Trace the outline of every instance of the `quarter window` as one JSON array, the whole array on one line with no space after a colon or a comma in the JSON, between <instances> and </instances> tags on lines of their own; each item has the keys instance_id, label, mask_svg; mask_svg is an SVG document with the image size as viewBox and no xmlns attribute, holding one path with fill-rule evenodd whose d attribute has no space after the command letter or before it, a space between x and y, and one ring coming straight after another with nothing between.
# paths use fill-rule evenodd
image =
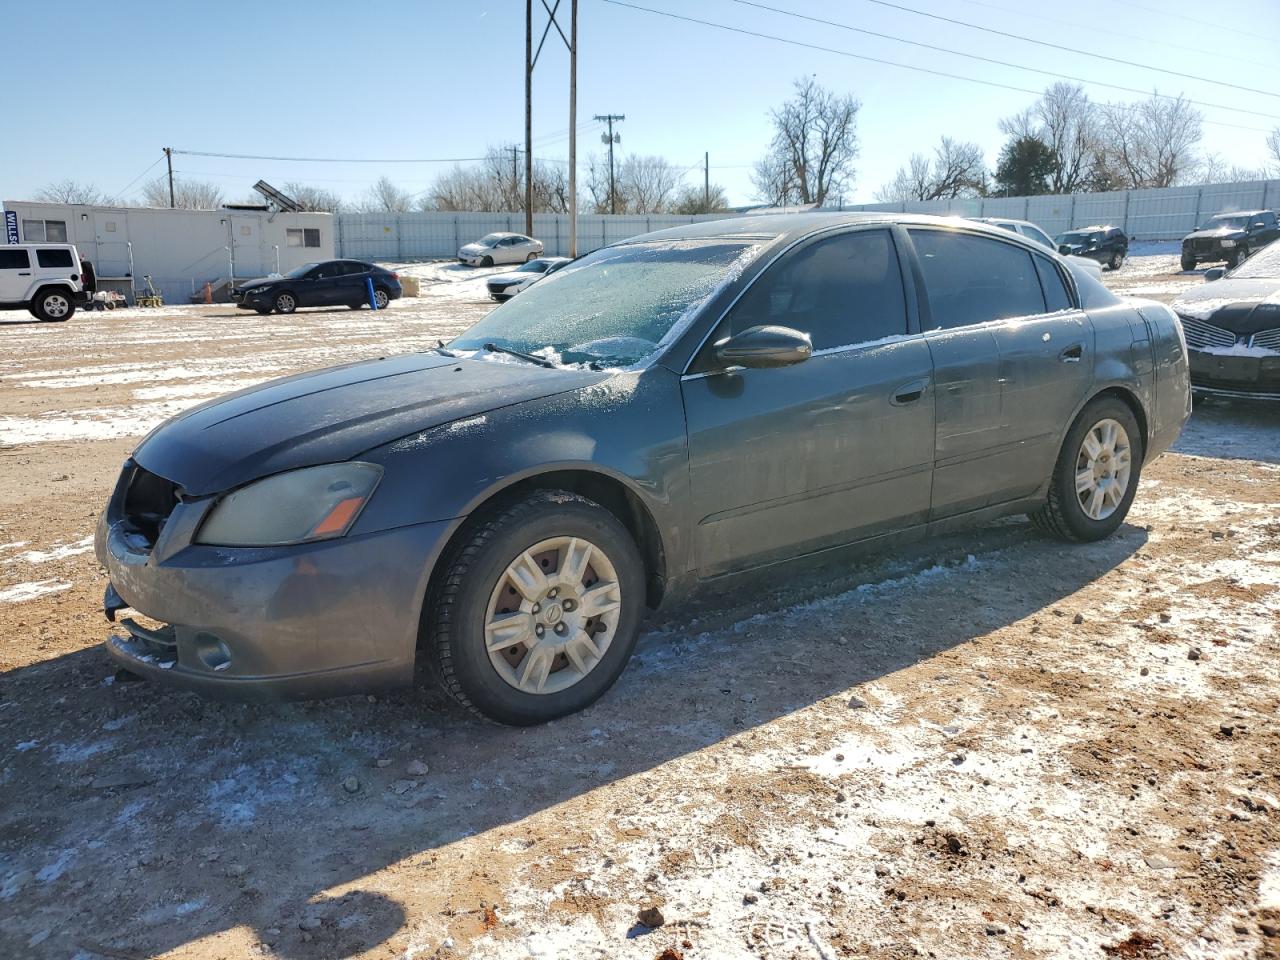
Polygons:
<instances>
[{"instance_id":1,"label":"quarter window","mask_svg":"<svg viewBox=\"0 0 1280 960\"><path fill-rule=\"evenodd\" d=\"M887 230L873 230L844 234L816 241L784 257L749 288L728 318L729 328L712 340L759 325L781 325L810 334L815 351L867 342L907 333L906 312L901 272L893 239Z\"/></svg>"},{"instance_id":2,"label":"quarter window","mask_svg":"<svg viewBox=\"0 0 1280 960\"><path fill-rule=\"evenodd\" d=\"M27 249L6 249L0 245L0 269L30 269L30 260Z\"/></svg>"},{"instance_id":3,"label":"quarter window","mask_svg":"<svg viewBox=\"0 0 1280 960\"><path fill-rule=\"evenodd\" d=\"M36 242L63 243L67 242L67 229L65 221L36 219L34 220L23 220L23 237L26 242Z\"/></svg>"},{"instance_id":4,"label":"quarter window","mask_svg":"<svg viewBox=\"0 0 1280 960\"><path fill-rule=\"evenodd\" d=\"M1033 258L1044 296L1047 312L1053 312L1070 309L1073 305L1060 271L1044 257L1037 256Z\"/></svg>"},{"instance_id":5,"label":"quarter window","mask_svg":"<svg viewBox=\"0 0 1280 960\"><path fill-rule=\"evenodd\" d=\"M1027 250L996 240L952 231L915 229L908 231L918 255L928 296L931 319L927 329L950 329L999 319L1045 313L1045 301L1031 255Z\"/></svg>"},{"instance_id":6,"label":"quarter window","mask_svg":"<svg viewBox=\"0 0 1280 960\"><path fill-rule=\"evenodd\" d=\"M37 254L37 260L40 267L49 268L68 268L73 266L71 251L63 249L38 249Z\"/></svg>"}]
</instances>

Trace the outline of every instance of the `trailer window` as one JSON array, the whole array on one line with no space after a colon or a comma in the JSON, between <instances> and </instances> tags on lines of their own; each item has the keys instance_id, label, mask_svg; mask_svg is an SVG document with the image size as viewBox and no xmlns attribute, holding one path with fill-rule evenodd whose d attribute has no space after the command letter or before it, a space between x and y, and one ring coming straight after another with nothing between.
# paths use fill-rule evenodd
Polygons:
<instances>
[{"instance_id":1,"label":"trailer window","mask_svg":"<svg viewBox=\"0 0 1280 960\"><path fill-rule=\"evenodd\" d=\"M316 228L288 228L286 232L286 244L290 247L297 247L320 248L320 230Z\"/></svg>"},{"instance_id":2,"label":"trailer window","mask_svg":"<svg viewBox=\"0 0 1280 960\"><path fill-rule=\"evenodd\" d=\"M39 242L62 243L67 242L67 230L65 221L53 220L23 220L23 237L26 242Z\"/></svg>"}]
</instances>

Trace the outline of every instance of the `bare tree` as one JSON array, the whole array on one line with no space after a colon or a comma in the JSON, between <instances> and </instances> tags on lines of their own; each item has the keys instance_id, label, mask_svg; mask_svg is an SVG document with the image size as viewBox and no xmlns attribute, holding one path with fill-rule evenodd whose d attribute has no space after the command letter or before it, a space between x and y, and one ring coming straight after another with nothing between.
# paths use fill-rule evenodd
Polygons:
<instances>
[{"instance_id":1,"label":"bare tree","mask_svg":"<svg viewBox=\"0 0 1280 960\"><path fill-rule=\"evenodd\" d=\"M1269 178L1270 174L1266 166L1255 168L1244 168L1237 165L1228 165L1218 154L1209 154L1198 160L1189 176L1190 181L1201 183L1237 183L1261 181Z\"/></svg>"},{"instance_id":2,"label":"bare tree","mask_svg":"<svg viewBox=\"0 0 1280 960\"><path fill-rule=\"evenodd\" d=\"M728 209L727 197L724 187L718 184L710 184L706 190L703 186L688 185L681 189L674 201L671 212L686 215L705 214L723 212Z\"/></svg>"},{"instance_id":3,"label":"bare tree","mask_svg":"<svg viewBox=\"0 0 1280 960\"><path fill-rule=\"evenodd\" d=\"M345 205L341 197L332 191L295 181L291 181L284 184L283 192L301 206L304 211L337 213L342 211Z\"/></svg>"},{"instance_id":4,"label":"bare tree","mask_svg":"<svg viewBox=\"0 0 1280 960\"><path fill-rule=\"evenodd\" d=\"M471 167L458 166L439 176L420 203L422 209L494 212L523 210L525 200L523 164L513 164L510 148L490 147L483 162ZM535 212L563 213L568 210L567 168L555 162L534 160L533 202Z\"/></svg>"},{"instance_id":5,"label":"bare tree","mask_svg":"<svg viewBox=\"0 0 1280 960\"><path fill-rule=\"evenodd\" d=\"M913 153L906 166L899 168L893 180L876 191L875 198L883 202L922 201L979 196L985 194L987 175L981 148L975 143L961 142L943 136L932 159Z\"/></svg>"},{"instance_id":6,"label":"bare tree","mask_svg":"<svg viewBox=\"0 0 1280 960\"><path fill-rule=\"evenodd\" d=\"M364 194L358 205L359 211L367 213L390 212L408 212L411 208L412 194L398 186L388 177L384 175L379 178Z\"/></svg>"},{"instance_id":7,"label":"bare tree","mask_svg":"<svg viewBox=\"0 0 1280 960\"><path fill-rule=\"evenodd\" d=\"M1196 146L1202 138L1201 115L1185 98L1170 99L1154 96L1134 104L1109 104L1101 108L1100 115L1106 166L1117 170L1122 178L1122 186L1129 188L1168 187L1180 182L1194 167Z\"/></svg>"},{"instance_id":8,"label":"bare tree","mask_svg":"<svg viewBox=\"0 0 1280 960\"><path fill-rule=\"evenodd\" d=\"M831 195L840 193L853 182L852 162L859 155L856 122L861 103L851 95L838 95L822 87L810 77L795 81L795 95L770 115L775 129L767 154L756 165L752 178L759 198L774 205L803 204L821 204Z\"/></svg>"},{"instance_id":9,"label":"bare tree","mask_svg":"<svg viewBox=\"0 0 1280 960\"><path fill-rule=\"evenodd\" d=\"M1280 176L1280 125L1271 131L1267 138L1266 142L1268 154L1268 163L1274 170L1277 176Z\"/></svg>"},{"instance_id":10,"label":"bare tree","mask_svg":"<svg viewBox=\"0 0 1280 960\"><path fill-rule=\"evenodd\" d=\"M669 211L683 179L683 173L660 156L644 156L630 155L619 165L617 177L617 188L628 212L639 214L644 213L659 213Z\"/></svg>"},{"instance_id":11,"label":"bare tree","mask_svg":"<svg viewBox=\"0 0 1280 960\"><path fill-rule=\"evenodd\" d=\"M1098 112L1081 85L1059 82L1048 88L1040 98L1027 110L999 122L1000 131L1014 137L1034 137L1045 143L1054 155L1053 169L1048 179L1051 193L1060 194L1077 192L1089 186L1096 172L1097 162L1103 146Z\"/></svg>"},{"instance_id":12,"label":"bare tree","mask_svg":"<svg viewBox=\"0 0 1280 960\"><path fill-rule=\"evenodd\" d=\"M44 185L35 195L35 200L42 202L76 204L99 204L108 202L110 198L91 183L81 183L70 178Z\"/></svg>"},{"instance_id":13,"label":"bare tree","mask_svg":"<svg viewBox=\"0 0 1280 960\"><path fill-rule=\"evenodd\" d=\"M222 189L209 182L175 178L173 186L173 206L180 209L191 209L206 210L219 208L225 199ZM167 177L161 176L145 184L143 188L143 206L152 207L170 207L170 190Z\"/></svg>"}]
</instances>

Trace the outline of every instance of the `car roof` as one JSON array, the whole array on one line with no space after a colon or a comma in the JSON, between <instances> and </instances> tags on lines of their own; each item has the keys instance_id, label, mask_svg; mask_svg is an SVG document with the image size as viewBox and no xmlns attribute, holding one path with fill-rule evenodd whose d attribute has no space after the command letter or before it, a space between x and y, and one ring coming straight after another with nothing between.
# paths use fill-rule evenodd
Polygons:
<instances>
[{"instance_id":1,"label":"car roof","mask_svg":"<svg viewBox=\"0 0 1280 960\"><path fill-rule=\"evenodd\" d=\"M1251 216L1259 214L1268 213L1272 211L1261 209L1256 210L1248 210L1221 212L1213 215L1210 219L1215 219L1225 217Z\"/></svg>"}]
</instances>

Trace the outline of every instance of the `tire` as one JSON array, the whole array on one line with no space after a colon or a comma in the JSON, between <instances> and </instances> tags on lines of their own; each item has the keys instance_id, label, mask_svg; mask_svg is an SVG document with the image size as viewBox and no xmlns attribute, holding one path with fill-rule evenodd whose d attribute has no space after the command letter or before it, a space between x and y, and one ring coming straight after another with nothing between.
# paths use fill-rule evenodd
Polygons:
<instances>
[{"instance_id":1,"label":"tire","mask_svg":"<svg viewBox=\"0 0 1280 960\"><path fill-rule=\"evenodd\" d=\"M1124 260L1124 254L1120 251L1117 250L1112 253L1108 261L1110 269L1113 271L1119 270Z\"/></svg>"},{"instance_id":2,"label":"tire","mask_svg":"<svg viewBox=\"0 0 1280 960\"><path fill-rule=\"evenodd\" d=\"M378 310L386 309L390 302L390 297L389 293L385 288L377 287L374 293L374 300Z\"/></svg>"},{"instance_id":3,"label":"tire","mask_svg":"<svg viewBox=\"0 0 1280 960\"><path fill-rule=\"evenodd\" d=\"M1115 397L1100 397L1090 402L1075 420L1067 434L1057 460L1044 506L1029 516L1038 528L1060 539L1075 542L1090 542L1108 537L1122 524L1130 508L1138 485L1145 446L1136 419L1128 404ZM1107 424L1117 425L1123 430L1128 450L1128 470L1118 502L1104 492L1099 516L1090 516L1084 501L1097 495L1097 489L1113 489L1110 484L1095 486L1077 493L1077 477L1092 469L1096 478L1110 468L1118 481L1121 471L1114 468L1121 461L1112 457L1094 458L1084 446L1087 437L1096 429L1105 430ZM1116 453L1121 451L1119 438L1114 447Z\"/></svg>"},{"instance_id":4,"label":"tire","mask_svg":"<svg viewBox=\"0 0 1280 960\"><path fill-rule=\"evenodd\" d=\"M485 256L482 260L480 265L483 267L492 267L494 264L493 258L490 256Z\"/></svg>"},{"instance_id":5,"label":"tire","mask_svg":"<svg viewBox=\"0 0 1280 960\"><path fill-rule=\"evenodd\" d=\"M526 256L525 263L530 262L538 258L539 254L535 252L531 252Z\"/></svg>"},{"instance_id":6,"label":"tire","mask_svg":"<svg viewBox=\"0 0 1280 960\"><path fill-rule=\"evenodd\" d=\"M1233 269L1237 266L1251 254L1247 244L1242 244L1235 249L1232 256L1228 258L1227 263L1229 269Z\"/></svg>"},{"instance_id":7,"label":"tire","mask_svg":"<svg viewBox=\"0 0 1280 960\"><path fill-rule=\"evenodd\" d=\"M74 315L76 306L72 295L64 289L57 288L38 291L30 309L37 318L44 322L64 322Z\"/></svg>"},{"instance_id":8,"label":"tire","mask_svg":"<svg viewBox=\"0 0 1280 960\"><path fill-rule=\"evenodd\" d=\"M1187 271L1194 270L1196 266L1196 260L1194 256L1183 252L1181 256L1180 264L1183 271Z\"/></svg>"},{"instance_id":9,"label":"tire","mask_svg":"<svg viewBox=\"0 0 1280 960\"><path fill-rule=\"evenodd\" d=\"M423 621L422 648L429 653L440 685L468 710L502 723L522 726L543 723L583 709L607 692L621 673L634 647L645 597L643 561L633 538L612 513L593 501L566 491L540 491L476 517L443 561L443 573ZM487 622L513 615L522 638L493 653L489 652ZM578 606L573 598L589 596L589 589L605 590L595 595L597 602L608 600L612 607L597 617L589 617L586 605ZM582 577L555 580L573 554L584 557ZM542 693L518 687L525 668L545 664L545 669L531 671ZM532 584L517 594L510 572L520 566ZM604 650L594 657L584 653L583 636L593 652L603 638ZM535 580L540 571L551 571L548 581ZM548 589L564 589L563 595L548 595ZM554 586L572 581L586 587ZM572 653L555 653L559 644ZM554 634L564 626L563 641Z\"/></svg>"},{"instance_id":10,"label":"tire","mask_svg":"<svg viewBox=\"0 0 1280 960\"><path fill-rule=\"evenodd\" d=\"M282 291L275 296L274 303L274 308L276 312L283 314L291 314L295 312L297 308L296 296L291 291Z\"/></svg>"},{"instance_id":11,"label":"tire","mask_svg":"<svg viewBox=\"0 0 1280 960\"><path fill-rule=\"evenodd\" d=\"M268 315L272 313L272 308L266 307L255 307L255 312L260 315Z\"/></svg>"}]
</instances>

